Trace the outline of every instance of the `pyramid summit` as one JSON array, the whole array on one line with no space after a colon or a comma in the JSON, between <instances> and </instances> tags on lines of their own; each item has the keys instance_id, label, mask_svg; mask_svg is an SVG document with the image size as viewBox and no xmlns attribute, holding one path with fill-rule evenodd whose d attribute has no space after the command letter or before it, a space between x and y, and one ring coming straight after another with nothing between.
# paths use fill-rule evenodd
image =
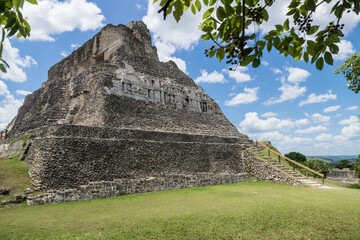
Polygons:
<instances>
[{"instance_id":1,"label":"pyramid summit","mask_svg":"<svg viewBox=\"0 0 360 240\"><path fill-rule=\"evenodd\" d=\"M246 150L254 146L253 141L239 131L224 115L216 102L208 96L206 92L172 62L160 62L157 55L157 49L151 45L151 35L145 24L140 21L123 25L107 25L102 30L67 57L49 69L47 81L43 83L42 87L26 97L23 105L14 119L1 134L0 149L11 148L10 139L37 135L21 149L21 158L29 164L29 174L34 188L48 193L38 196L28 198L28 205L91 199L143 192L239 182L249 179L244 166L256 172L257 166L251 168L247 164L255 159L253 154Z\"/></svg>"}]
</instances>

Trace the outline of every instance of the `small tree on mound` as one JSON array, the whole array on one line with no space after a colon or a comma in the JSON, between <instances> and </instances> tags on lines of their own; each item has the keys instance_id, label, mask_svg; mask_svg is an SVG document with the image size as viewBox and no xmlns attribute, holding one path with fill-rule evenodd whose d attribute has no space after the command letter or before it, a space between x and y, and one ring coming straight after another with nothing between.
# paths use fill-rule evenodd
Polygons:
<instances>
[{"instance_id":1,"label":"small tree on mound","mask_svg":"<svg viewBox=\"0 0 360 240\"><path fill-rule=\"evenodd\" d=\"M306 162L307 158L306 160L306 156L298 152L291 152L286 154L285 153L285 157L287 157L299 163L303 163Z\"/></svg>"},{"instance_id":2,"label":"small tree on mound","mask_svg":"<svg viewBox=\"0 0 360 240\"><path fill-rule=\"evenodd\" d=\"M355 172L358 178L360 178L360 153L357 158L355 164L354 162L354 166Z\"/></svg>"}]
</instances>

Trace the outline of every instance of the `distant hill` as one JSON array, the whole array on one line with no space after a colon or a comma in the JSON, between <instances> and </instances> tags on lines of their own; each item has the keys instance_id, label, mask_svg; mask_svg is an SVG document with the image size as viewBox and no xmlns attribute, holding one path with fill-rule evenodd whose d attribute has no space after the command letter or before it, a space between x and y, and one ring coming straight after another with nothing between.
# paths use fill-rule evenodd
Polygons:
<instances>
[{"instance_id":1,"label":"distant hill","mask_svg":"<svg viewBox=\"0 0 360 240\"><path fill-rule=\"evenodd\" d=\"M307 160L320 160L327 163L332 166L336 165L336 164L342 160L347 160L350 162L355 162L356 159L358 155L342 155L336 156L327 155L323 156L306 156Z\"/></svg>"}]
</instances>

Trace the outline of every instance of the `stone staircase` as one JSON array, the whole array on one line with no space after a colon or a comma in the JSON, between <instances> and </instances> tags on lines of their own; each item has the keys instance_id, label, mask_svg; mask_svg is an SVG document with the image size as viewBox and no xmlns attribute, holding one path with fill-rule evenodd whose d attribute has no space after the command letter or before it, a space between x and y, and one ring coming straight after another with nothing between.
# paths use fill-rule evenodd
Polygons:
<instances>
[{"instance_id":1,"label":"stone staircase","mask_svg":"<svg viewBox=\"0 0 360 240\"><path fill-rule=\"evenodd\" d=\"M66 118L68 111L68 109L64 107L63 107L62 103L59 103L57 104L51 108L49 116L47 120L48 123L54 123L58 122L58 121ZM59 89L61 92L62 97L63 95L63 99L66 99L68 89L66 84L62 84L62 85Z\"/></svg>"},{"instance_id":2,"label":"stone staircase","mask_svg":"<svg viewBox=\"0 0 360 240\"><path fill-rule=\"evenodd\" d=\"M315 181L311 180L300 174L286 167L277 161L269 157L264 155L261 151L264 148L260 146L259 147L253 146L250 147L250 148L252 152L256 153L259 156L264 159L269 161L271 164L284 172L285 172L295 178L300 182L309 187L318 188L331 188L331 187L323 185Z\"/></svg>"}]
</instances>

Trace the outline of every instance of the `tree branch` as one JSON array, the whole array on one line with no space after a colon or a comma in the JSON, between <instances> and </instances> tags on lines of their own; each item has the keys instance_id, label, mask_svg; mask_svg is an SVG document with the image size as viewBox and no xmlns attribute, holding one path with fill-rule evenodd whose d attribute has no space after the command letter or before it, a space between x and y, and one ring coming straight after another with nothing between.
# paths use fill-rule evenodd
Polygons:
<instances>
[{"instance_id":1,"label":"tree branch","mask_svg":"<svg viewBox=\"0 0 360 240\"><path fill-rule=\"evenodd\" d=\"M164 5L159 11L158 9L158 13L161 13L163 11L164 20L166 20L166 16L167 8L168 8L170 4L173 0L167 0L167 1Z\"/></svg>"}]
</instances>

